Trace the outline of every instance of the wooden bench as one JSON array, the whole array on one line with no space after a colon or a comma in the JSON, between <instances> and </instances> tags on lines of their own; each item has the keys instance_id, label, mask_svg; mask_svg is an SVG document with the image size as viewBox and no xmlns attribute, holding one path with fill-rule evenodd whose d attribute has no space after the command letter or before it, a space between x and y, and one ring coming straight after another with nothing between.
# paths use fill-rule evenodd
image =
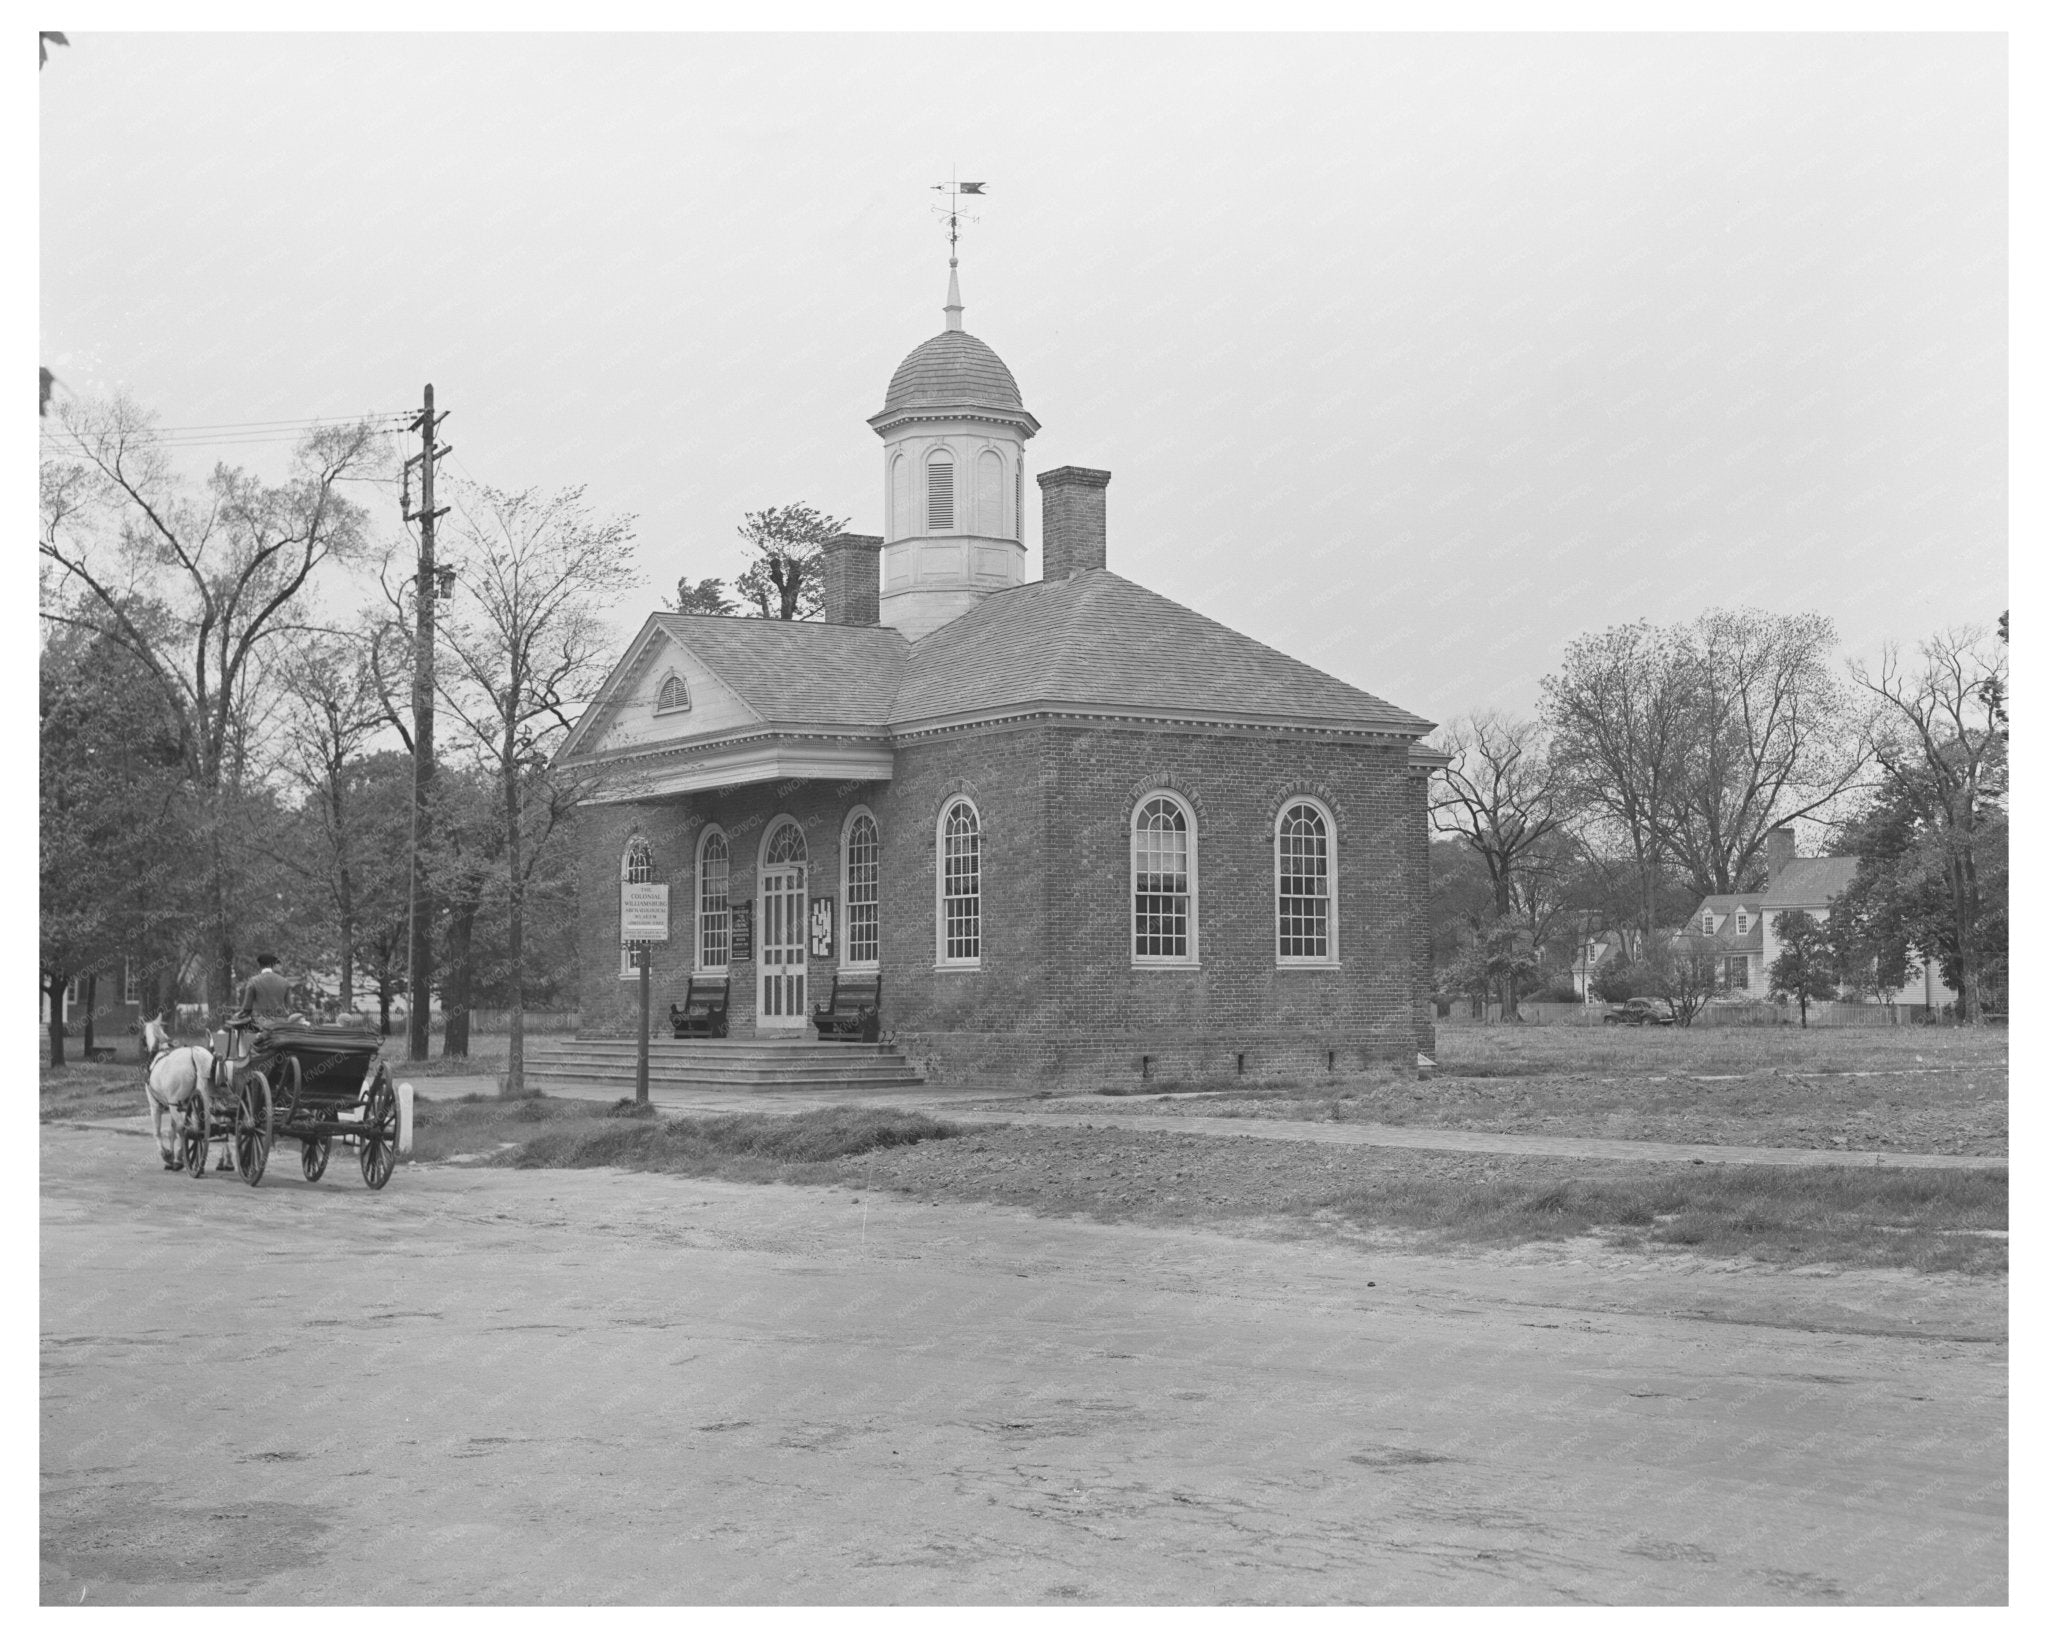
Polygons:
<instances>
[{"instance_id":1,"label":"wooden bench","mask_svg":"<svg viewBox=\"0 0 2048 1638\"><path fill-rule=\"evenodd\" d=\"M700 978L692 976L688 981L685 999L681 1006L671 1004L669 1011L674 1039L727 1037L730 978Z\"/></svg>"},{"instance_id":2,"label":"wooden bench","mask_svg":"<svg viewBox=\"0 0 2048 1638\"><path fill-rule=\"evenodd\" d=\"M835 975L829 1003L813 1010L812 1021L821 1039L857 1040L871 1043L879 1040L880 1028L879 1006L882 980L878 974L849 977Z\"/></svg>"}]
</instances>

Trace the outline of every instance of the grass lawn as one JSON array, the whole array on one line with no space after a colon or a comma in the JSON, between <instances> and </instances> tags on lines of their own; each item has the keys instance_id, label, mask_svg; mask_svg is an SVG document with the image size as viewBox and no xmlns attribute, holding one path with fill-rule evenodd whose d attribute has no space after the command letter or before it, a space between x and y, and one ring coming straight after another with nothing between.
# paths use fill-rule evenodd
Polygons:
<instances>
[{"instance_id":1,"label":"grass lawn","mask_svg":"<svg viewBox=\"0 0 2048 1638\"><path fill-rule=\"evenodd\" d=\"M1394 1125L1711 1144L1858 1149L2003 1157L2008 1146L2008 1037L2003 1030L1622 1029L1494 1026L1440 1031L1436 1075L1427 1082L1393 1069L1213 1090L1146 1107L1159 1113L1297 1120L1350 1119Z\"/></svg>"},{"instance_id":2,"label":"grass lawn","mask_svg":"<svg viewBox=\"0 0 2048 1638\"><path fill-rule=\"evenodd\" d=\"M1835 1265L1999 1275L2006 1271L2007 1178L2002 1169L1926 1171L1848 1168L1704 1167L1331 1147L1150 1131L957 1125L908 1111L841 1107L788 1116L737 1115L679 1120L586 1100L538 1098L435 1103L421 1108L414 1161L520 1167L610 1167L726 1179L891 1190L922 1199L1010 1204L1048 1215L1208 1227L1281 1226L1291 1232L1440 1249L1563 1241L1591 1234L1615 1249L1674 1250L1788 1266Z\"/></svg>"}]
</instances>

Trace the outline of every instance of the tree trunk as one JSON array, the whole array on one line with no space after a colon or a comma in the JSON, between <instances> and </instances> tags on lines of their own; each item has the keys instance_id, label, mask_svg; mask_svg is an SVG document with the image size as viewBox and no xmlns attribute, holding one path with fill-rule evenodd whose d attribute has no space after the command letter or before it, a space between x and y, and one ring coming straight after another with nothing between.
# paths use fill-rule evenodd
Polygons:
<instances>
[{"instance_id":1,"label":"tree trunk","mask_svg":"<svg viewBox=\"0 0 2048 1638\"><path fill-rule=\"evenodd\" d=\"M354 1009L354 972L353 949L355 938L355 926L352 912L345 912L341 919L342 947L339 974L339 1010L351 1013Z\"/></svg>"},{"instance_id":2,"label":"tree trunk","mask_svg":"<svg viewBox=\"0 0 2048 1638\"><path fill-rule=\"evenodd\" d=\"M45 974L45 992L48 1000L49 1020L50 1068L62 1068L65 1064L65 1019L64 996L68 981L67 974Z\"/></svg>"},{"instance_id":3,"label":"tree trunk","mask_svg":"<svg viewBox=\"0 0 2048 1638\"><path fill-rule=\"evenodd\" d=\"M516 745L511 724L514 712L506 711L507 726L502 760L508 890L508 953L510 997L509 1035L505 1096L524 1097L523 1058L523 884L521 864L521 832Z\"/></svg>"},{"instance_id":4,"label":"tree trunk","mask_svg":"<svg viewBox=\"0 0 2048 1638\"><path fill-rule=\"evenodd\" d=\"M83 994L82 1049L86 1061L90 1063L95 1044L95 1022L98 973L94 970L86 975Z\"/></svg>"},{"instance_id":5,"label":"tree trunk","mask_svg":"<svg viewBox=\"0 0 2048 1638\"><path fill-rule=\"evenodd\" d=\"M473 901L451 906L444 956L444 1033L443 1058L467 1058L469 1054L472 995L472 953L473 929L478 907Z\"/></svg>"},{"instance_id":6,"label":"tree trunk","mask_svg":"<svg viewBox=\"0 0 2048 1638\"><path fill-rule=\"evenodd\" d=\"M388 1038L391 1034L391 1004L393 993L393 985L389 977L380 977L378 981L379 1034Z\"/></svg>"}]
</instances>

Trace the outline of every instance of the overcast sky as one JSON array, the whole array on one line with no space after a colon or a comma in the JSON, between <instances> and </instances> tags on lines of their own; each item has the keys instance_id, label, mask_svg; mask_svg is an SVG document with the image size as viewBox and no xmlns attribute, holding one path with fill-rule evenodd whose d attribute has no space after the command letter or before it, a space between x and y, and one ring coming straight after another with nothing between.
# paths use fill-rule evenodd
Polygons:
<instances>
[{"instance_id":1,"label":"overcast sky","mask_svg":"<svg viewBox=\"0 0 2048 1638\"><path fill-rule=\"evenodd\" d=\"M889 37L73 35L42 72L42 357L75 393L123 388L174 427L404 409L433 381L460 472L507 487L582 485L601 511L637 513L647 586L619 610L628 631L680 575L733 574L741 512L800 499L880 532L880 443L866 426L900 357L942 327L946 252L929 185L954 172L989 185L960 249L967 327L1002 354L1042 426L1030 464L1108 467L1111 568L1410 709L1441 720L1483 703L1525 709L1572 636L1637 617L1676 621L1717 603L1831 614L1852 654L2006 607L2005 48L1996 36ZM276 453L246 445L191 449L194 466Z\"/></svg>"}]
</instances>

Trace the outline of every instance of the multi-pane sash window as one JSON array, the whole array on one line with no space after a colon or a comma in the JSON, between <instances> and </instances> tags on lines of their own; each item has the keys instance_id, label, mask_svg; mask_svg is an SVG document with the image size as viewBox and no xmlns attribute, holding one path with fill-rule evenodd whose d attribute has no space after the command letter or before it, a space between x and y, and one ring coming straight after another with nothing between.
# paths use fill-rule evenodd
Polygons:
<instances>
[{"instance_id":1,"label":"multi-pane sash window","mask_svg":"<svg viewBox=\"0 0 2048 1638\"><path fill-rule=\"evenodd\" d=\"M648 883L654 881L654 863L650 844L644 838L634 837L629 843L621 862L621 879L623 883ZM644 940L621 940L620 976L635 976L646 959L651 944Z\"/></svg>"},{"instance_id":2,"label":"multi-pane sash window","mask_svg":"<svg viewBox=\"0 0 2048 1638\"><path fill-rule=\"evenodd\" d=\"M952 455L947 450L933 452L927 464L928 495L927 504L927 532L951 531L954 526L955 470Z\"/></svg>"},{"instance_id":3,"label":"multi-pane sash window","mask_svg":"<svg viewBox=\"0 0 2048 1638\"><path fill-rule=\"evenodd\" d=\"M970 802L958 801L947 812L942 827L941 960L951 962L979 961L981 953L981 908L978 816Z\"/></svg>"},{"instance_id":4,"label":"multi-pane sash window","mask_svg":"<svg viewBox=\"0 0 2048 1638\"><path fill-rule=\"evenodd\" d=\"M873 964L879 961L879 837L874 819L864 812L855 816L847 830L845 878L845 961L850 964Z\"/></svg>"},{"instance_id":5,"label":"multi-pane sash window","mask_svg":"<svg viewBox=\"0 0 2048 1638\"><path fill-rule=\"evenodd\" d=\"M1188 961L1192 956L1191 841L1187 817L1179 803L1162 795L1146 801L1134 817L1132 837L1133 955L1140 961Z\"/></svg>"},{"instance_id":6,"label":"multi-pane sash window","mask_svg":"<svg viewBox=\"0 0 2048 1638\"><path fill-rule=\"evenodd\" d=\"M131 1005L139 1005L141 1000L141 967L133 958L123 960L123 1003Z\"/></svg>"},{"instance_id":7,"label":"multi-pane sash window","mask_svg":"<svg viewBox=\"0 0 2048 1638\"><path fill-rule=\"evenodd\" d=\"M1328 830L1323 814L1310 804L1298 803L1283 812L1277 834L1277 876L1278 956L1284 961L1326 961L1331 959L1330 896L1330 856Z\"/></svg>"},{"instance_id":8,"label":"multi-pane sash window","mask_svg":"<svg viewBox=\"0 0 2048 1638\"><path fill-rule=\"evenodd\" d=\"M1748 956L1731 956L1726 959L1725 982L1730 989L1747 991L1748 986Z\"/></svg>"},{"instance_id":9,"label":"multi-pane sash window","mask_svg":"<svg viewBox=\"0 0 2048 1638\"><path fill-rule=\"evenodd\" d=\"M722 971L728 966L730 945L729 888L729 851L725 834L714 830L705 840L700 853L698 893L698 967L700 971Z\"/></svg>"}]
</instances>

